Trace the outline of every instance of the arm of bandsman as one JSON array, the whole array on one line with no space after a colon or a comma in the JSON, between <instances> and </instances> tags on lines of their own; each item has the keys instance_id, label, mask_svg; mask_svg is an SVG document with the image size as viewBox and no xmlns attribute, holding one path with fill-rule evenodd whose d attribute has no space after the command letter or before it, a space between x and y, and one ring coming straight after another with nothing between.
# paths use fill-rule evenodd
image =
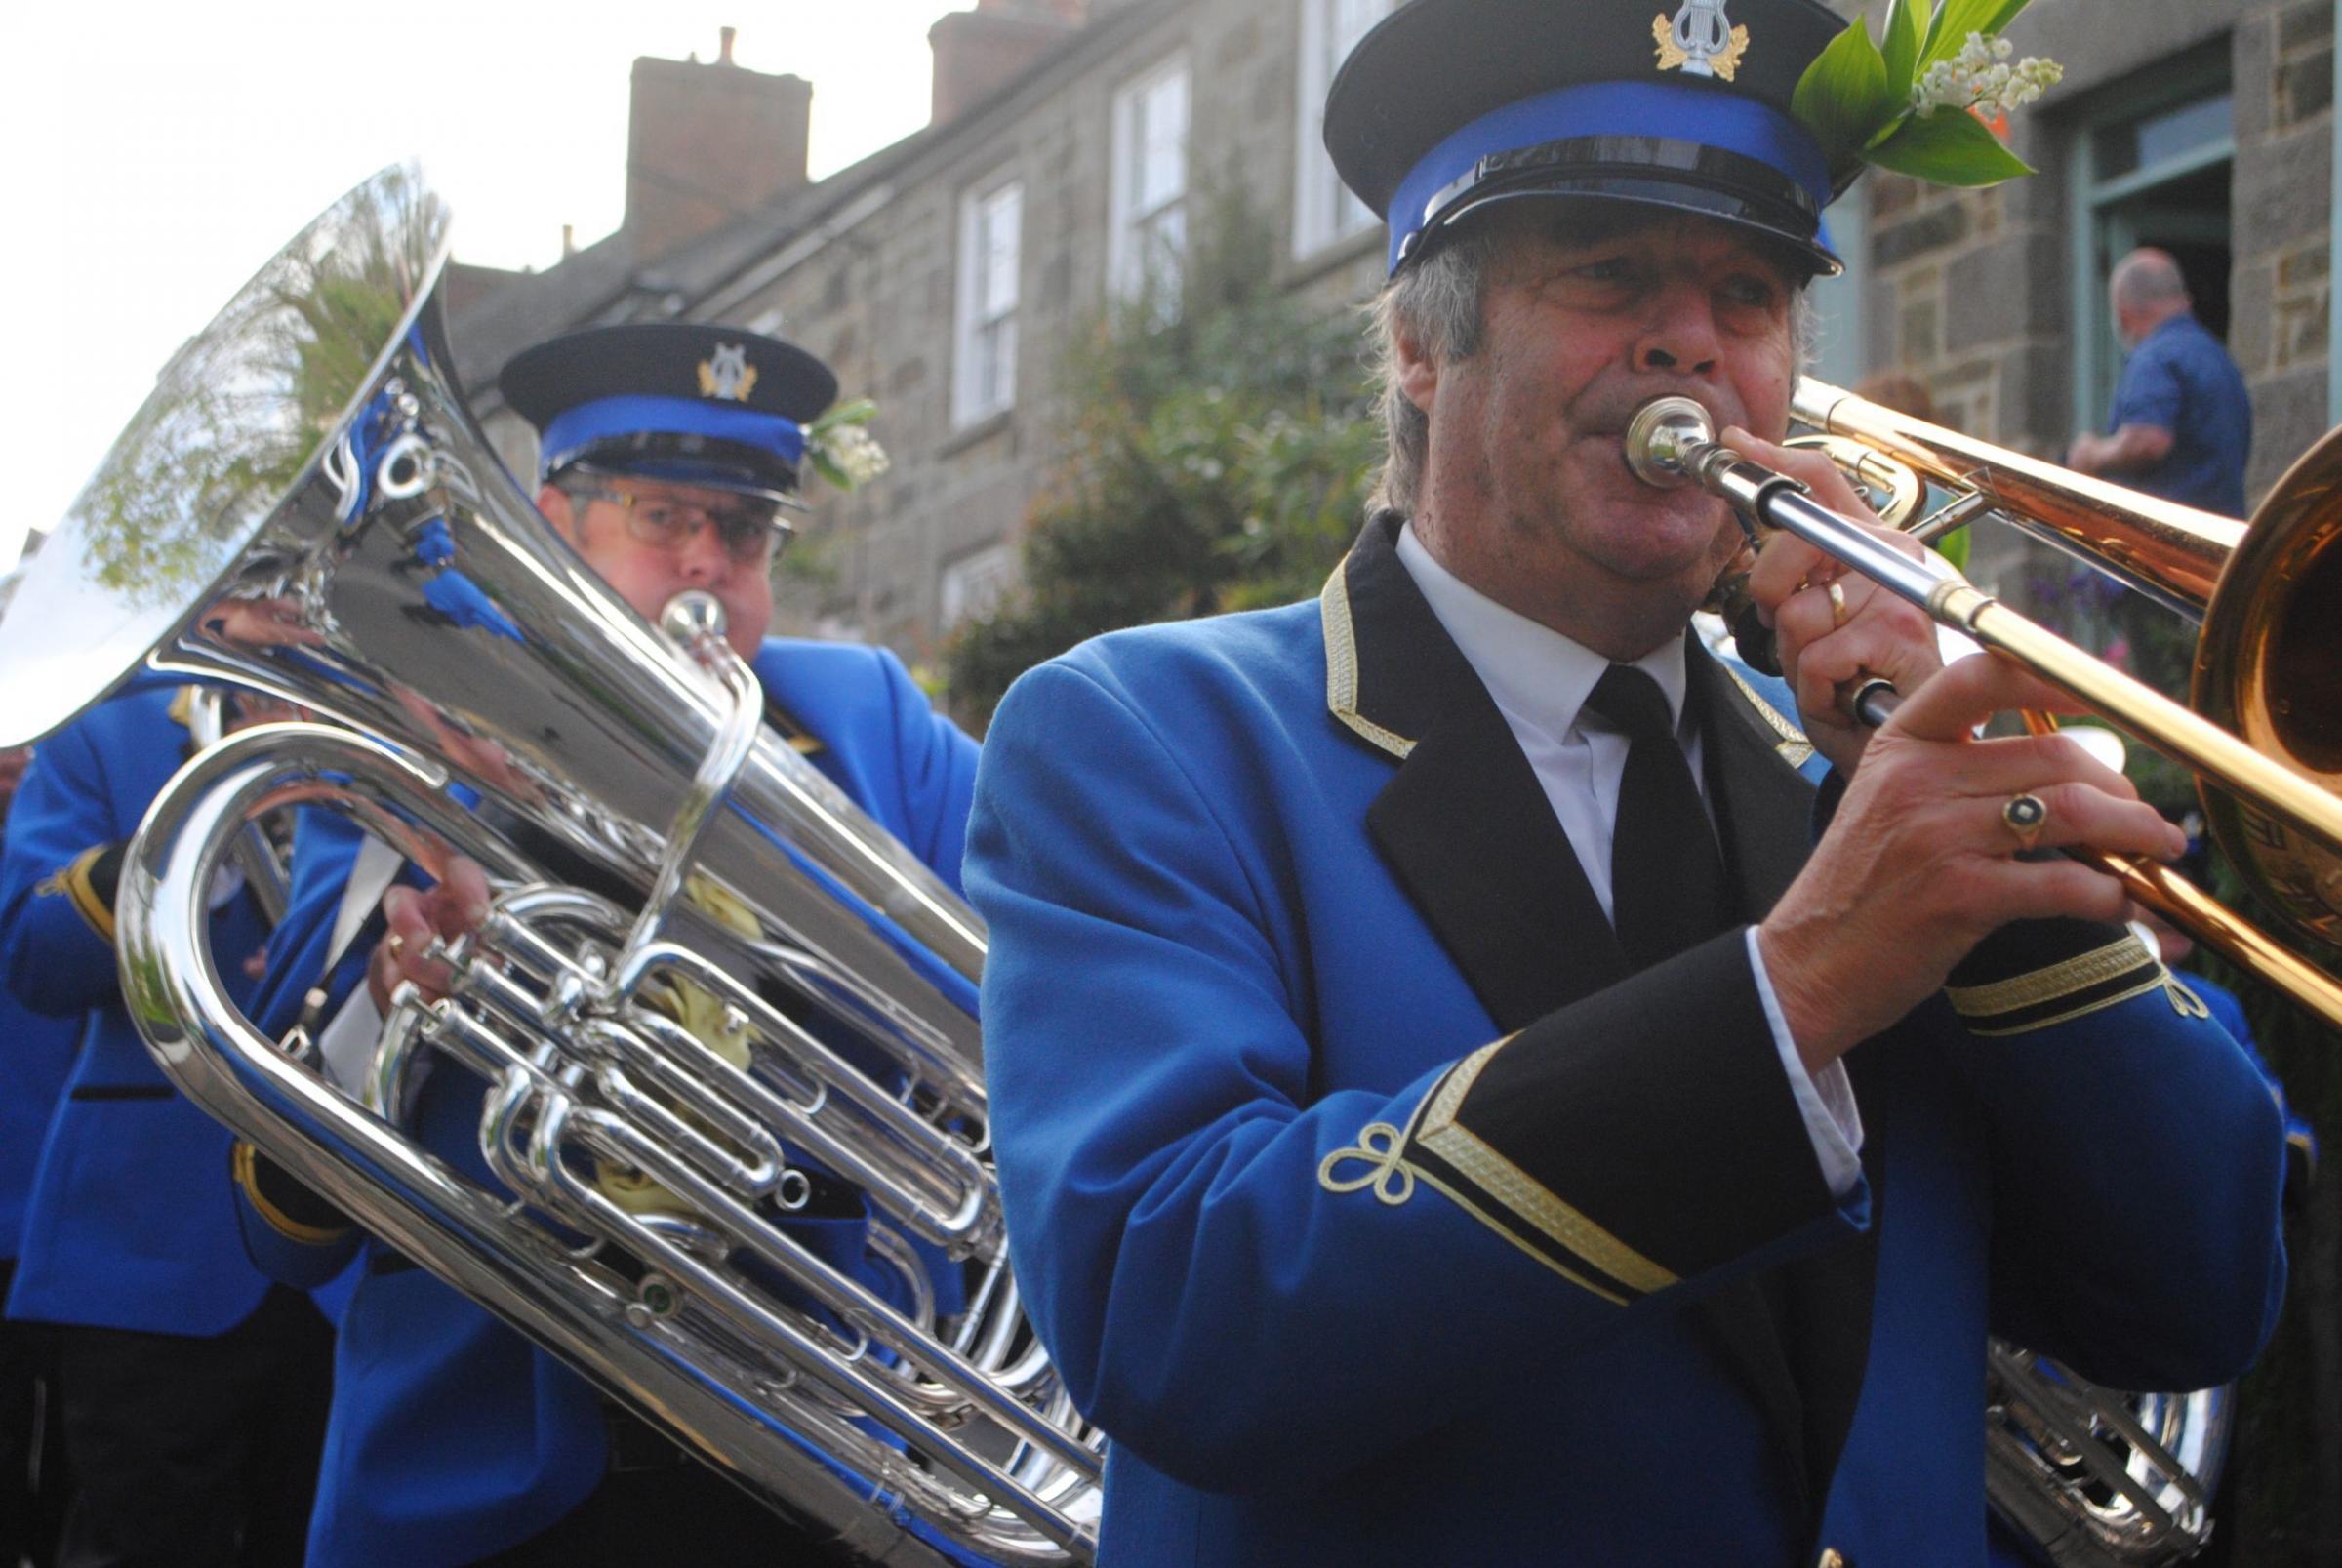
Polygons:
<instances>
[{"instance_id":1,"label":"arm of bandsman","mask_svg":"<svg viewBox=\"0 0 2342 1568\"><path fill-rule=\"evenodd\" d=\"M301 1288L313 1288L333 1278L351 1260L362 1238L346 1217L248 1143L239 1139L231 1148L231 1168L237 1195L238 1219L248 1253L257 1268L273 1279Z\"/></svg>"},{"instance_id":2,"label":"arm of bandsman","mask_svg":"<svg viewBox=\"0 0 2342 1568\"><path fill-rule=\"evenodd\" d=\"M120 995L113 946L113 899L127 834L138 824L116 823L103 767L87 737L74 725L41 745L9 811L5 859L0 861L0 961L4 961L7 985L26 1007L51 1016L73 1016L104 1005Z\"/></svg>"},{"instance_id":3,"label":"arm of bandsman","mask_svg":"<svg viewBox=\"0 0 2342 1568\"><path fill-rule=\"evenodd\" d=\"M1279 873L1223 827L1243 787L1225 779L1207 795L1126 698L1110 666L1058 664L1027 676L1002 706L989 735L970 835L969 888L993 934L984 991L995 1134L1021 1285L1077 1401L1148 1461L1193 1484L1224 1489L1301 1484L1347 1469L1458 1414L1518 1373L1521 1345L1558 1351L1638 1310L1867 1224L1867 1186L1835 1203L1821 1176L1737 931L1498 1042L1455 1041L1455 1058L1391 1092L1322 1091L1310 1034L1295 1017L1292 913L1263 900ZM1358 1377L1366 1366L1406 1367L1404 1378Z\"/></svg>"},{"instance_id":4,"label":"arm of bandsman","mask_svg":"<svg viewBox=\"0 0 2342 1568\"><path fill-rule=\"evenodd\" d=\"M2249 1057L2197 997L2129 931L2073 921L2027 921L1996 933L1956 971L1945 992L1975 1040L1962 1061L1990 1119L1994 1160L1994 1330L2068 1362L2090 1378L2120 1387L2195 1388L2229 1381L2249 1364L2274 1325L2286 1274L2280 1221L2286 1149L2282 1114Z\"/></svg>"}]
</instances>

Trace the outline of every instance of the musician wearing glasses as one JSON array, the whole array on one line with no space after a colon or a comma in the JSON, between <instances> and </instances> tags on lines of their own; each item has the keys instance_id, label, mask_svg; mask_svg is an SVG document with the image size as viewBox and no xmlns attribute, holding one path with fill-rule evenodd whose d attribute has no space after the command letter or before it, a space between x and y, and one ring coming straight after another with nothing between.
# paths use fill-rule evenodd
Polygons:
<instances>
[{"instance_id":1,"label":"musician wearing glasses","mask_svg":"<svg viewBox=\"0 0 2342 1568\"><path fill-rule=\"evenodd\" d=\"M728 614L726 636L763 682L768 722L882 826L956 888L976 746L931 706L899 661L881 648L769 639L774 554L785 541L808 426L836 397L828 368L787 342L726 328L666 323L569 334L522 353L502 374L505 398L541 430L540 510L586 565L646 618L687 589L713 593ZM347 1315L309 1561L315 1565L634 1564L666 1560L680 1541L722 1561L824 1560L790 1526L598 1395L584 1378L378 1241L366 1241L364 1272ZM436 996L451 981L429 945L479 924L489 897L481 867L461 861L434 886L410 869L385 888L397 861L337 817L303 818L296 855L294 899L255 1018L271 1029L310 1017L328 1068L371 1051L383 1009L402 982ZM277 1269L304 1278L362 1246L342 1218L259 1155L240 1163L249 1236ZM903 1283L865 1253L868 1211L861 1192L806 1162L813 1197L783 1226L890 1300ZM477 1149L482 1085L468 1074L441 1071L425 1076L414 1118L435 1152L481 1186L494 1185ZM655 1205L663 1194L638 1173L605 1170L603 1186L618 1202ZM498 611L460 589L432 601L436 611L493 628ZM592 888L609 880L550 844L530 845L561 873ZM494 781L499 759L474 754L468 763Z\"/></svg>"},{"instance_id":2,"label":"musician wearing glasses","mask_svg":"<svg viewBox=\"0 0 2342 1568\"><path fill-rule=\"evenodd\" d=\"M1110 1563L1978 1563L1984 1559L1983 1354L1990 1330L2121 1387L2203 1387L2252 1357L2278 1310L2282 1128L2251 1064L2121 926L2121 889L2049 851L2072 843L2169 859L2180 835L2068 741L1974 739L1995 711L2057 698L1990 658L1940 667L1928 621L1793 540L1766 548L1751 586L1778 639L1787 684L1712 659L1687 624L1742 538L1721 503L1639 482L1622 456L1630 417L1662 393L1697 399L1738 445L1852 514L1859 502L1828 466L1782 450L1807 283L1838 266L1818 215L1854 177L1867 133L1834 148L1792 108L1797 80L1846 21L1813 0L1717 0L1660 11L1586 0L1413 0L1366 35L1331 90L1325 137L1344 179L1391 226L1380 328L1389 444L1380 509L1313 603L1110 634L1026 675L990 727L971 825L967 886L992 936L983 994L994 1134L1020 1286L1073 1398L1110 1435L1102 1559ZM1858 674L1892 679L1906 703L1874 733L1836 706Z\"/></svg>"}]
</instances>

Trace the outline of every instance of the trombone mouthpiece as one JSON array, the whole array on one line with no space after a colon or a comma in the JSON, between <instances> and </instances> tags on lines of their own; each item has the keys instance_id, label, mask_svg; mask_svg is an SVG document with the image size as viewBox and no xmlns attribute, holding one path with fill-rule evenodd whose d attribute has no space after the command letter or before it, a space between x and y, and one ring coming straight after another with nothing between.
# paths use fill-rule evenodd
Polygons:
<instances>
[{"instance_id":1,"label":"trombone mouthpiece","mask_svg":"<svg viewBox=\"0 0 2342 1568\"><path fill-rule=\"evenodd\" d=\"M1652 400L1635 413L1622 439L1626 460L1633 472L1647 485L1663 489L1699 485L1701 481L1693 463L1701 451L1714 445L1716 431L1704 406L1687 397L1668 396Z\"/></svg>"}]
</instances>

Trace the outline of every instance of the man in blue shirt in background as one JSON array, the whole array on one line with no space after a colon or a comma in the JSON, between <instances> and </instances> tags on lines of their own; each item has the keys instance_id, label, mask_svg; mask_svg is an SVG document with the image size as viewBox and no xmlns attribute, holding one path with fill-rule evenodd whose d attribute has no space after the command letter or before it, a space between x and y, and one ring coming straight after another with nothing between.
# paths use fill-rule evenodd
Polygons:
<instances>
[{"instance_id":1,"label":"man in blue shirt in background","mask_svg":"<svg viewBox=\"0 0 2342 1568\"><path fill-rule=\"evenodd\" d=\"M2128 351L2105 436L2082 434L2072 444L2069 465L2189 505L2237 517L2246 516L2243 476L2251 440L2251 407L2241 374L2222 343L2196 316L2178 262L2160 250L2139 249L2119 261L2109 285L2119 334Z\"/></svg>"}]
</instances>

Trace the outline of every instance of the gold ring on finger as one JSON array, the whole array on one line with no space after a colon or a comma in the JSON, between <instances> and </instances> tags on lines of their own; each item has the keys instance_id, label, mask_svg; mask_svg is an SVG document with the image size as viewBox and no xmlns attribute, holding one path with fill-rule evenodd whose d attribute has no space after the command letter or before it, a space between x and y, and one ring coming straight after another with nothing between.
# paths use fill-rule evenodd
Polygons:
<instances>
[{"instance_id":1,"label":"gold ring on finger","mask_svg":"<svg viewBox=\"0 0 2342 1568\"><path fill-rule=\"evenodd\" d=\"M1844 589L1839 582L1833 580L1824 586L1831 606L1834 628L1842 628L1848 623L1850 614Z\"/></svg>"},{"instance_id":2,"label":"gold ring on finger","mask_svg":"<svg viewBox=\"0 0 2342 1568\"><path fill-rule=\"evenodd\" d=\"M2032 851L2038 843L2048 820L2048 807L2039 796L2027 791L2011 797L2001 809L2001 820L2017 840L2021 851Z\"/></svg>"}]
</instances>

